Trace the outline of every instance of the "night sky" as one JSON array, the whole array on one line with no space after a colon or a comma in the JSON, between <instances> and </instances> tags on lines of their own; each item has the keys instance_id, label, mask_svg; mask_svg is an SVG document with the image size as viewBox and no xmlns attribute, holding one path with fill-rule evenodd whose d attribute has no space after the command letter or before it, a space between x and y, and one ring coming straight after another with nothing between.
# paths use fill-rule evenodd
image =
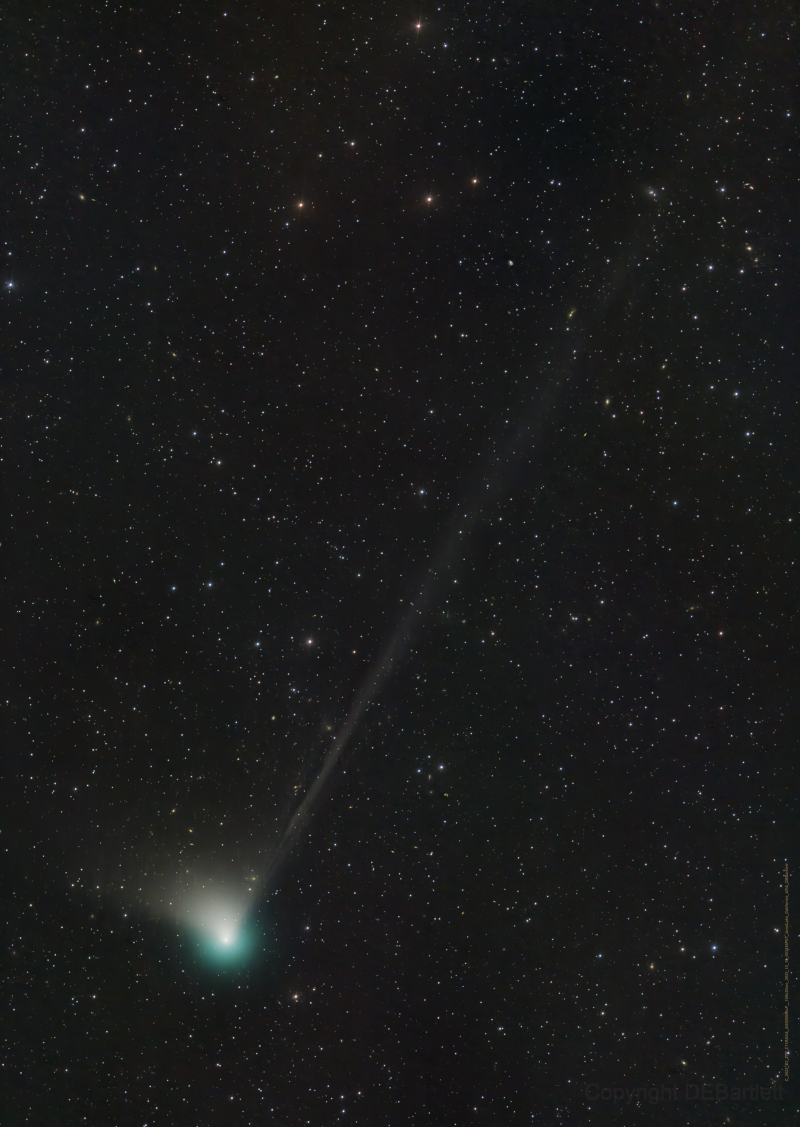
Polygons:
<instances>
[{"instance_id":1,"label":"night sky","mask_svg":"<svg viewBox=\"0 0 800 1127\"><path fill-rule=\"evenodd\" d=\"M33 3L3 9L3 301L5 671L3 863L3 1124L138 1127L768 1123L792 1123L791 1080L782 1105L683 1098L692 1085L766 1086L784 1079L784 873L796 814L798 466L798 55L794 9L787 3L551 0L403 8L385 3ZM681 1100L603 1093L667 1084Z\"/></svg>"}]
</instances>

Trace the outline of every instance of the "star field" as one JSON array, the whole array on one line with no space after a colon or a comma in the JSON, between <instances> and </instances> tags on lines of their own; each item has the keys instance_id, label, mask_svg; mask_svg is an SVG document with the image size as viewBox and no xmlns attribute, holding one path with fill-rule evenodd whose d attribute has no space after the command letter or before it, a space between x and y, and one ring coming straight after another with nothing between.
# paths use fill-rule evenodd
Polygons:
<instances>
[{"instance_id":1,"label":"star field","mask_svg":"<svg viewBox=\"0 0 800 1127\"><path fill-rule=\"evenodd\" d=\"M3 835L6 977L2 1101L10 1124L228 1125L433 1124L789 1123L762 1107L780 1089L788 1117L784 1015L785 865L793 872L797 496L797 54L795 16L786 5L511 3L404 8L324 2L298 5L13 5L4 16L7 212L0 283L5 339L6 784ZM708 1101L685 1094L705 1083L740 1093Z\"/></svg>"}]
</instances>

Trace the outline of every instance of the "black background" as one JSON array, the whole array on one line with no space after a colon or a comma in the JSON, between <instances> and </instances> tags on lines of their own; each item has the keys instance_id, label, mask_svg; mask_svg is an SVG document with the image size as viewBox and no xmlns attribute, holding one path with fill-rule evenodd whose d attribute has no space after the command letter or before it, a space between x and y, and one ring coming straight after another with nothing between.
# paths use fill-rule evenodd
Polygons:
<instances>
[{"instance_id":1,"label":"black background","mask_svg":"<svg viewBox=\"0 0 800 1127\"><path fill-rule=\"evenodd\" d=\"M769 1084L783 1075L783 870L790 846L796 716L797 385L796 40L791 9L785 5L544 2L408 9L386 5L10 5L3 14L7 231L4 239L6 708L4 1123L149 1124L789 1122L772 1108L706 1102L618 1107L585 1097L585 1085ZM357 732L306 834L251 913L263 947L241 967L215 968L148 900L144 878L167 882L180 856L233 882L262 866L375 660L470 491L505 466L507 443L521 417L531 422L531 450L468 539L421 633Z\"/></svg>"}]
</instances>

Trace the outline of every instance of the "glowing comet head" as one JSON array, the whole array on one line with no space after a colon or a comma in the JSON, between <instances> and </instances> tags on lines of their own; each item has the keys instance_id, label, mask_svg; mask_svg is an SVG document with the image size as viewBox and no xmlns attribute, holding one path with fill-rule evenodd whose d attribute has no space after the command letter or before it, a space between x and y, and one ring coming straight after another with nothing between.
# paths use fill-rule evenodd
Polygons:
<instances>
[{"instance_id":1,"label":"glowing comet head","mask_svg":"<svg viewBox=\"0 0 800 1127\"><path fill-rule=\"evenodd\" d=\"M251 905L242 898L228 894L218 887L200 889L184 900L181 915L183 922L197 937L198 945L208 959L230 965L242 963L253 953L257 934L247 920L247 910Z\"/></svg>"},{"instance_id":2,"label":"glowing comet head","mask_svg":"<svg viewBox=\"0 0 800 1127\"><path fill-rule=\"evenodd\" d=\"M195 917L191 922L199 932L209 953L218 957L231 958L244 954L242 912L231 905L217 902L212 900L206 904L199 904Z\"/></svg>"}]
</instances>

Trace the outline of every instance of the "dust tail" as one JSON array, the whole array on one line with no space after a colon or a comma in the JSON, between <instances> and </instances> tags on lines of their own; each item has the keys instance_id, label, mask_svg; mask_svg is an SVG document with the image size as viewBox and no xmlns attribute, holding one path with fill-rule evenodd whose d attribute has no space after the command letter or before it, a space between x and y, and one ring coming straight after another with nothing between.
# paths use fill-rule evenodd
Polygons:
<instances>
[{"instance_id":1,"label":"dust tail","mask_svg":"<svg viewBox=\"0 0 800 1127\"><path fill-rule=\"evenodd\" d=\"M641 237L632 239L627 254L616 261L604 283L598 287L589 318L577 318L570 325L570 336L563 341L560 357L542 364L542 391L519 406L517 417L521 419L510 437L495 445L483 456L489 470L478 474L464 500L453 512L424 573L417 594L358 689L346 717L324 757L320 769L290 819L263 872L266 889L274 885L280 869L308 825L337 764L356 735L364 715L380 693L438 603L443 589L453 581L453 575L473 534L483 525L487 514L505 492L521 466L541 442L565 391L572 383L593 327L599 327L608 307L644 253L647 239ZM579 325L582 320L584 338L581 342Z\"/></svg>"}]
</instances>

